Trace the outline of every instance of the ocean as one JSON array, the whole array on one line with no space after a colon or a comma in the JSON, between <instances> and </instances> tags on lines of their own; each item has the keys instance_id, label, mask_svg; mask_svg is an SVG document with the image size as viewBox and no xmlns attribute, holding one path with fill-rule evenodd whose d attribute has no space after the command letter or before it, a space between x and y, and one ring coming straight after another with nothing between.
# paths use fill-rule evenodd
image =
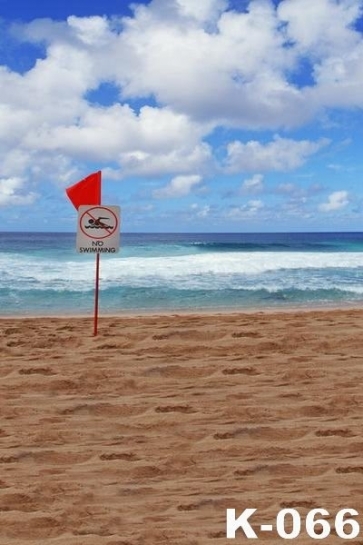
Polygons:
<instances>
[{"instance_id":1,"label":"ocean","mask_svg":"<svg viewBox=\"0 0 363 545\"><path fill-rule=\"evenodd\" d=\"M122 234L120 253L101 256L100 276L100 314L153 311L224 310L252 310L321 307L336 307L363 304L363 233L322 233L144 234ZM74 233L0 233L0 315L40 315L89 314L93 313L94 297L95 256L76 253Z\"/></svg>"}]
</instances>

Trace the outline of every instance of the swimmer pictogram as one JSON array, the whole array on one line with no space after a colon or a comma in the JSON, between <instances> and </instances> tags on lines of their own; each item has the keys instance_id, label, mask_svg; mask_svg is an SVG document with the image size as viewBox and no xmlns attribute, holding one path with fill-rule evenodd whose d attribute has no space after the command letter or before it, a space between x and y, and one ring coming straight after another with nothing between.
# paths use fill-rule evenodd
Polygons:
<instances>
[{"instance_id":1,"label":"swimmer pictogram","mask_svg":"<svg viewBox=\"0 0 363 545\"><path fill-rule=\"evenodd\" d=\"M105 217L99 217L95 219L91 217L88 221L88 225L85 225L85 229L113 229L113 227L109 225L100 220L108 220L111 218Z\"/></svg>"},{"instance_id":2,"label":"swimmer pictogram","mask_svg":"<svg viewBox=\"0 0 363 545\"><path fill-rule=\"evenodd\" d=\"M84 206L80 212L79 217L79 226L80 230L88 239L99 240L107 239L113 235L117 230L119 223L118 215L116 209L119 207L89 206L91 207Z\"/></svg>"}]
</instances>

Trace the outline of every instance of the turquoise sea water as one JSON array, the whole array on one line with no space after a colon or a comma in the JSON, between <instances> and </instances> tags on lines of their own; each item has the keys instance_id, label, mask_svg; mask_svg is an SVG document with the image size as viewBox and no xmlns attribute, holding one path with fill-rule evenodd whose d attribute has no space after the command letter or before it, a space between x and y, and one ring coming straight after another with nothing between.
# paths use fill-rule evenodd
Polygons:
<instances>
[{"instance_id":1,"label":"turquoise sea water","mask_svg":"<svg viewBox=\"0 0 363 545\"><path fill-rule=\"evenodd\" d=\"M339 306L363 303L363 233L310 233L242 234L122 234L120 254L101 256L100 313L117 313L125 311L141 311L231 309L236 310L320 306ZM0 315L65 314L87 314L93 311L95 256L78 254L75 249L75 235L67 233L0 233Z\"/></svg>"}]
</instances>

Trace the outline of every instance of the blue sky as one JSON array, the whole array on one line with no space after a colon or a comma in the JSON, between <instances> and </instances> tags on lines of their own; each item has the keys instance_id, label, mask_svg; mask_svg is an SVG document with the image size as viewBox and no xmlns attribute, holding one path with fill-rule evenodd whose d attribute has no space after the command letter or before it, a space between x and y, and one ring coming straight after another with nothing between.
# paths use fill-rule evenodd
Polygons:
<instances>
[{"instance_id":1,"label":"blue sky","mask_svg":"<svg viewBox=\"0 0 363 545\"><path fill-rule=\"evenodd\" d=\"M21 0L0 0L0 212L3 231L75 231L76 212L65 196L65 188L96 170L102 170L104 204L121 205L124 231L155 232L223 232L363 230L363 0L155 0L129 3L121 0L58 2L25 2Z\"/></svg>"}]
</instances>

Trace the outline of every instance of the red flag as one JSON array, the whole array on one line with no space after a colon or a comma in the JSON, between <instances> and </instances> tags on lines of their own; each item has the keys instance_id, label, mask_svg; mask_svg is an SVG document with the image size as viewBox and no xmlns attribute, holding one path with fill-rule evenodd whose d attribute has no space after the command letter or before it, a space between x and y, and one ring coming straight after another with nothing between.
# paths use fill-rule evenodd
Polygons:
<instances>
[{"instance_id":1,"label":"red flag","mask_svg":"<svg viewBox=\"0 0 363 545\"><path fill-rule=\"evenodd\" d=\"M101 170L92 174L66 189L66 193L69 198L76 209L78 210L79 206L84 205L101 205Z\"/></svg>"}]
</instances>

